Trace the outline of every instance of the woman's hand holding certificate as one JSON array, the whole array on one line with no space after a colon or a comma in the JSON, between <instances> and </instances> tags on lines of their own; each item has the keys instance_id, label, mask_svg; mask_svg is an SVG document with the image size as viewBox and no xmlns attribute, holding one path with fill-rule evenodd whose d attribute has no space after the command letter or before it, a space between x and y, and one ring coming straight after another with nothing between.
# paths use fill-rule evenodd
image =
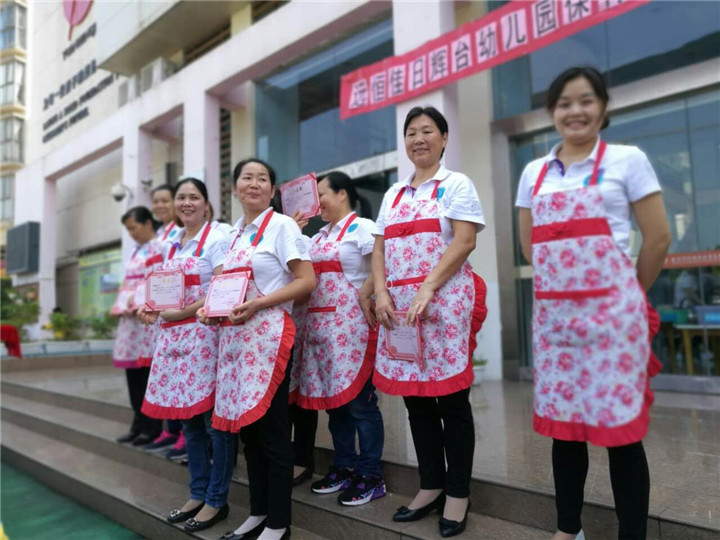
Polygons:
<instances>
[{"instance_id":1,"label":"woman's hand holding certificate","mask_svg":"<svg viewBox=\"0 0 720 540\"><path fill-rule=\"evenodd\" d=\"M280 187L283 211L284 215L295 216L298 212L306 218L314 217L320 214L320 206L316 175L312 173L283 184Z\"/></svg>"},{"instance_id":2,"label":"woman's hand holding certificate","mask_svg":"<svg viewBox=\"0 0 720 540\"><path fill-rule=\"evenodd\" d=\"M395 360L417 362L421 370L424 368L422 357L422 352L419 321L409 324L407 321L407 312L403 311L396 311L395 315L400 322L391 329L386 329L386 345L390 356Z\"/></svg>"},{"instance_id":3,"label":"woman's hand holding certificate","mask_svg":"<svg viewBox=\"0 0 720 540\"><path fill-rule=\"evenodd\" d=\"M212 278L205 301L204 308L204 316L208 318L227 317L229 316L234 307L241 305L244 300L248 286L249 276L248 272L235 272L233 273L217 275Z\"/></svg>"},{"instance_id":4,"label":"woman's hand holding certificate","mask_svg":"<svg viewBox=\"0 0 720 540\"><path fill-rule=\"evenodd\" d=\"M151 311L179 310L184 307L184 275L182 270L161 271L157 271L153 272L148 276L146 286L146 310Z\"/></svg>"}]
</instances>

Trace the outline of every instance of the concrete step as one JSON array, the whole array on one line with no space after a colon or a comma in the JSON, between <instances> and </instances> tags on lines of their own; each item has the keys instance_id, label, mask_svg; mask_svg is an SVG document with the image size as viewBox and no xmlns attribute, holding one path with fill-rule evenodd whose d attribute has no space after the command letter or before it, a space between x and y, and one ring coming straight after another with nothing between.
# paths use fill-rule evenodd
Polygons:
<instances>
[{"instance_id":1,"label":"concrete step","mask_svg":"<svg viewBox=\"0 0 720 540\"><path fill-rule=\"evenodd\" d=\"M169 508L180 506L186 501L186 487L160 475L148 472L60 441L6 421L2 421L2 438L3 460L55 490L104 515L146 538L168 540L195 538L214 540L247 516L249 511L233 502L230 503L230 514L227 520L197 534L186 533L179 525L169 525L164 517ZM292 538L304 540L328 540L329 536L320 536L293 525Z\"/></svg>"},{"instance_id":2,"label":"concrete step","mask_svg":"<svg viewBox=\"0 0 720 540\"><path fill-rule=\"evenodd\" d=\"M4 426L18 427L65 446L80 448L82 452L112 460L141 474L160 477L179 486L181 494L186 493L187 472L185 468L155 455L148 454L130 446L116 444L113 439L118 432L122 432L125 425L76 411L62 408L14 396L4 396L2 407ZM293 524L299 527L330 538L347 539L385 538L390 539L430 539L438 537L436 518L429 518L413 524L396 524L389 518L398 507L409 503L409 497L392 493L370 504L355 508L346 508L337 504L335 495L319 496L311 493L306 484L293 492ZM468 522L468 537L482 539L500 539L537 540L546 539L548 532L480 514L471 513ZM239 459L230 494L231 503L244 507L249 506L249 496L243 459ZM167 512L168 506L159 513ZM7 440L4 434L3 446Z\"/></svg>"}]
</instances>

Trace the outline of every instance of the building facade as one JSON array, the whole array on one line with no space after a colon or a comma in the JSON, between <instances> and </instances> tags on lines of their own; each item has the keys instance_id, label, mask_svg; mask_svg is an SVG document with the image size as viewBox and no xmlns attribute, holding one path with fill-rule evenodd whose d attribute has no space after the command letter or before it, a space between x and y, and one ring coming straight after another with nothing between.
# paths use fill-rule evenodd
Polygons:
<instances>
[{"instance_id":1,"label":"building facade","mask_svg":"<svg viewBox=\"0 0 720 540\"><path fill-rule=\"evenodd\" d=\"M28 166L16 175L23 188L16 198L14 222L41 221L41 268L38 274L15 276L18 283L38 283L44 315L57 304L70 311L82 310L85 258L120 248L127 257L130 239L121 235L119 216L129 205L148 204L151 187L187 175L205 180L216 212L230 222L240 216L231 194L231 166L250 154L270 161L282 182L312 171L343 170L352 175L376 216L384 190L411 171L402 140L403 119L412 106L431 103L444 112L451 126L445 164L470 176L482 201L487 222L470 261L488 285L488 318L479 336L476 356L488 359L488 377L532 377L531 327L532 268L522 260L515 230L514 196L523 164L548 152L557 139L543 104L548 84L563 68L577 64L593 64L605 74L611 87L611 126L604 136L608 141L637 145L647 153L662 183L674 240L668 264L649 296L662 313L664 327L654 346L668 376L661 384L692 390L719 391L720 339L712 321L720 308L720 268L715 258L720 247L720 55L720 3L679 1L651 2L532 53L400 104L343 120L339 116L340 76L357 68L405 52L502 6L505 2L307 2L299 0L288 2L75 3L87 13L65 13L61 4L39 4L28 36L40 62L33 62L33 113L28 131ZM114 184L123 184L124 200L116 203L109 195Z\"/></svg>"}]
</instances>

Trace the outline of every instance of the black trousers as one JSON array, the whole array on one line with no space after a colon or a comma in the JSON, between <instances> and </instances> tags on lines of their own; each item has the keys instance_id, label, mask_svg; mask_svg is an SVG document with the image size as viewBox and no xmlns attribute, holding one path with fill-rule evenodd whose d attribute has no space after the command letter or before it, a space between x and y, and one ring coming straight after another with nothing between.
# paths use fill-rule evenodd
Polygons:
<instances>
[{"instance_id":1,"label":"black trousers","mask_svg":"<svg viewBox=\"0 0 720 540\"><path fill-rule=\"evenodd\" d=\"M646 539L650 485L648 464L642 441L624 446L608 448L609 465L611 482L619 524L618 540L642 540ZM552 450L553 469L556 492L556 504L558 516L558 530L574 535L580 531L585 482L588 470L588 456L587 443L583 442L561 441L554 438Z\"/></svg>"},{"instance_id":2,"label":"black trousers","mask_svg":"<svg viewBox=\"0 0 720 540\"><path fill-rule=\"evenodd\" d=\"M159 435L162 429L162 420L152 419L142 413L141 410L148 381L150 370L149 366L144 368L126 369L126 374L129 396L134 415L132 424L130 430L133 433L142 433L153 437Z\"/></svg>"},{"instance_id":3,"label":"black trousers","mask_svg":"<svg viewBox=\"0 0 720 540\"><path fill-rule=\"evenodd\" d=\"M263 417L240 430L240 437L244 445L244 454L247 466L250 494L250 514L254 516L267 515L266 527L274 529L280 529L290 526L293 467L293 452L290 440L290 432L288 414L290 365L288 366L286 376L278 388L269 408Z\"/></svg>"},{"instance_id":4,"label":"black trousers","mask_svg":"<svg viewBox=\"0 0 720 540\"><path fill-rule=\"evenodd\" d=\"M468 498L475 443L475 435L472 411L469 401L469 389L434 398L428 397L405 397L404 401L409 414L409 420L415 448L418 459L421 489L443 489L448 496L459 498Z\"/></svg>"},{"instance_id":5,"label":"black trousers","mask_svg":"<svg viewBox=\"0 0 720 540\"><path fill-rule=\"evenodd\" d=\"M314 450L316 434L318 422L318 411L305 409L293 404L289 406L289 416L290 422L293 432L293 443L294 465L301 467L305 467L314 470Z\"/></svg>"}]
</instances>

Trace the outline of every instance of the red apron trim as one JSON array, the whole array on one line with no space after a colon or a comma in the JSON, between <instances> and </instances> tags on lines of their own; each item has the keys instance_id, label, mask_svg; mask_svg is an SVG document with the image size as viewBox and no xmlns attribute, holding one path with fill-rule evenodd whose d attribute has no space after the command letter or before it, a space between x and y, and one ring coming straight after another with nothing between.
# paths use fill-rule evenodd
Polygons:
<instances>
[{"instance_id":1,"label":"red apron trim","mask_svg":"<svg viewBox=\"0 0 720 540\"><path fill-rule=\"evenodd\" d=\"M532 244L572 238L577 238L587 236L611 235L611 230L606 218L587 218L555 223L533 227L532 232Z\"/></svg>"},{"instance_id":2,"label":"red apron trim","mask_svg":"<svg viewBox=\"0 0 720 540\"><path fill-rule=\"evenodd\" d=\"M343 269L340 261L322 261L312 263L313 268L316 274L325 273L342 273Z\"/></svg>"},{"instance_id":3,"label":"red apron trim","mask_svg":"<svg viewBox=\"0 0 720 540\"><path fill-rule=\"evenodd\" d=\"M126 275L125 278L127 280L135 280L144 279L146 275L142 274L128 274L130 275Z\"/></svg>"},{"instance_id":4,"label":"red apron trim","mask_svg":"<svg viewBox=\"0 0 720 540\"><path fill-rule=\"evenodd\" d=\"M243 427L251 424L263 417L267 411L278 388L286 376L286 371L294 341L296 330L291 317L288 313L284 311L284 323L281 341L279 346L274 368L269 385L263 397L255 407L246 412L240 417L234 420L221 417L214 413L212 417L212 427L222 431L237 432Z\"/></svg>"},{"instance_id":5,"label":"red apron trim","mask_svg":"<svg viewBox=\"0 0 720 540\"><path fill-rule=\"evenodd\" d=\"M308 313L318 313L320 312L325 313L336 312L337 308L336 306L329 306L325 307L314 307L308 308Z\"/></svg>"},{"instance_id":6,"label":"red apron trim","mask_svg":"<svg viewBox=\"0 0 720 540\"><path fill-rule=\"evenodd\" d=\"M141 357L143 356L139 357L137 362L139 367L151 367L152 361L152 357Z\"/></svg>"},{"instance_id":7,"label":"red apron trim","mask_svg":"<svg viewBox=\"0 0 720 540\"><path fill-rule=\"evenodd\" d=\"M406 278L397 280L386 280L386 287L389 288L399 286L414 284L423 283L427 277L428 276L419 276L410 278Z\"/></svg>"},{"instance_id":8,"label":"red apron trim","mask_svg":"<svg viewBox=\"0 0 720 540\"><path fill-rule=\"evenodd\" d=\"M197 321L196 317L192 316L194 317L189 317L181 320L169 322L165 322L161 323L160 327L164 329L170 328L187 324L196 323Z\"/></svg>"},{"instance_id":9,"label":"red apron trim","mask_svg":"<svg viewBox=\"0 0 720 540\"><path fill-rule=\"evenodd\" d=\"M388 225L385 229L384 234L386 239L398 237L405 237L422 233L441 233L441 225L439 219L424 219L413 221Z\"/></svg>"},{"instance_id":10,"label":"red apron trim","mask_svg":"<svg viewBox=\"0 0 720 540\"><path fill-rule=\"evenodd\" d=\"M340 393L330 397L313 397L301 395L298 388L293 394L291 403L295 403L302 408L313 410L326 410L340 407L350 402L358 396L372 375L374 368L378 339L378 330L376 328L369 331L368 340L362 365L355 379L351 385Z\"/></svg>"},{"instance_id":11,"label":"red apron trim","mask_svg":"<svg viewBox=\"0 0 720 540\"><path fill-rule=\"evenodd\" d=\"M611 288L602 288L598 289L577 290L563 291L535 291L535 298L539 300L578 300L608 296L612 290Z\"/></svg>"},{"instance_id":12,"label":"red apron trim","mask_svg":"<svg viewBox=\"0 0 720 540\"><path fill-rule=\"evenodd\" d=\"M413 189L410 185L406 185L401 189L399 191L395 198L391 208L395 208L399 203L406 189ZM431 199L437 199L438 188L441 180L435 180L435 183L433 191L431 195Z\"/></svg>"},{"instance_id":13,"label":"red apron trim","mask_svg":"<svg viewBox=\"0 0 720 540\"><path fill-rule=\"evenodd\" d=\"M250 280L254 280L254 275L252 269L249 267L239 267L234 269L224 270L223 269L222 274L231 274L236 273L245 272L249 274L249 278Z\"/></svg>"},{"instance_id":14,"label":"red apron trim","mask_svg":"<svg viewBox=\"0 0 720 540\"><path fill-rule=\"evenodd\" d=\"M225 320L219 323L220 328L221 327L227 327L240 326L245 324L244 322L242 323L236 323L238 324L233 323L228 320Z\"/></svg>"},{"instance_id":15,"label":"red apron trim","mask_svg":"<svg viewBox=\"0 0 720 540\"><path fill-rule=\"evenodd\" d=\"M476 346L476 335L480 330L487 315L486 298L486 285L480 276L473 272L473 278L475 293L474 305L471 317L470 333L468 347L468 364L464 371L449 378L438 381L397 381L383 376L376 369L373 375L373 382L377 389L387 394L405 396L428 397L435 397L448 395L469 388L472 384L474 378L473 365L471 359Z\"/></svg>"},{"instance_id":16,"label":"red apron trim","mask_svg":"<svg viewBox=\"0 0 720 540\"><path fill-rule=\"evenodd\" d=\"M200 414L204 413L213 409L215 401L215 390L211 394L199 402L189 407L168 407L152 403L144 399L141 409L142 413L149 417L157 419L167 419L186 420Z\"/></svg>"},{"instance_id":17,"label":"red apron trim","mask_svg":"<svg viewBox=\"0 0 720 540\"><path fill-rule=\"evenodd\" d=\"M153 256L146 259L145 264L146 267L150 267L157 264L161 264L163 261L162 254L158 254Z\"/></svg>"},{"instance_id":18,"label":"red apron trim","mask_svg":"<svg viewBox=\"0 0 720 540\"><path fill-rule=\"evenodd\" d=\"M197 286L201 285L200 275L198 274L185 274L184 277L184 285L185 287L192 286Z\"/></svg>"},{"instance_id":19,"label":"red apron trim","mask_svg":"<svg viewBox=\"0 0 720 540\"><path fill-rule=\"evenodd\" d=\"M144 366L139 365L138 359L132 360L122 360L113 358L112 361L114 367L122 369L136 369Z\"/></svg>"}]
</instances>

